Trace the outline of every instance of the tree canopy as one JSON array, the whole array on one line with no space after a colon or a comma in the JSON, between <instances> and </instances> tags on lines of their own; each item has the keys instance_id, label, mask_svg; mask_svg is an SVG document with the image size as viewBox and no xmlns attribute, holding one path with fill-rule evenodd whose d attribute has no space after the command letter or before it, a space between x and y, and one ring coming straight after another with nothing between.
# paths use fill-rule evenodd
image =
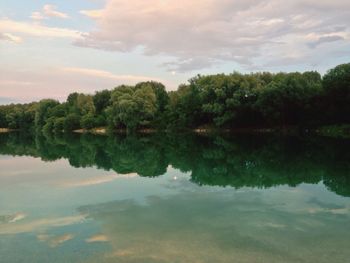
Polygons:
<instances>
[{"instance_id":1,"label":"tree canopy","mask_svg":"<svg viewBox=\"0 0 350 263\"><path fill-rule=\"evenodd\" d=\"M110 90L98 91L94 94L71 93L65 102L60 102L50 99L46 99L28 104L14 104L0 106L0 128L21 129L32 129L53 133L68 132L79 128L88 129L107 126L112 130L121 129L133 132L142 129L156 129L160 130L191 129L201 127L228 128L261 128L294 126L311 128L326 125L350 123L350 63L341 65L329 70L323 77L316 71L284 73L273 73L265 72L245 74L234 72L230 74L198 75L191 79L187 84L183 84L175 91L166 91L164 84L152 81L139 83L133 86L122 85Z\"/></svg>"}]
</instances>

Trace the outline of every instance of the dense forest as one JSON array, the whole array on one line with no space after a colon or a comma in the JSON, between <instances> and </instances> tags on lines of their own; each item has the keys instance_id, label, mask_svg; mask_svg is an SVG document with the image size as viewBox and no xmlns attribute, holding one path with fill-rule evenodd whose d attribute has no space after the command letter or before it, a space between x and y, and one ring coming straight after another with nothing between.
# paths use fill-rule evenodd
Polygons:
<instances>
[{"instance_id":1,"label":"dense forest","mask_svg":"<svg viewBox=\"0 0 350 263\"><path fill-rule=\"evenodd\" d=\"M305 138L297 136L275 136L266 134L257 136L246 135L226 136L198 136L192 133L183 133L179 135L172 133L163 134L131 135L96 136L89 134L62 133L58 134L22 133L14 132L0 134L0 154L19 156L31 156L38 157L45 161L54 161L65 157L73 167L95 167L106 170L112 170L119 174L135 173L144 177L155 177L165 174L169 166L189 174L191 181L196 184L200 185L243 187L251 187L266 188L281 185L295 186L302 183L316 184L322 182L332 191L344 196L350 196L350 179L349 175L350 165L349 141L319 137Z\"/></svg>"},{"instance_id":2,"label":"dense forest","mask_svg":"<svg viewBox=\"0 0 350 263\"><path fill-rule=\"evenodd\" d=\"M65 102L61 103L57 100L47 99L27 104L14 104L0 106L0 128L17 129L32 129L38 131L59 133L63 131L70 131L80 129L90 129L98 127L107 127L111 130L125 130L129 132L144 129L164 130L187 129L202 127L233 129L238 128L260 128L291 127L312 128L324 125L343 124L350 124L350 63L340 65L330 70L323 76L314 71L299 73L270 73L266 72L246 74L235 73L203 76L199 75L189 80L188 84L179 86L178 90L167 92L163 84L156 82L143 82L133 86L122 85L110 90L99 91L92 95L77 93L70 94Z\"/></svg>"}]
</instances>

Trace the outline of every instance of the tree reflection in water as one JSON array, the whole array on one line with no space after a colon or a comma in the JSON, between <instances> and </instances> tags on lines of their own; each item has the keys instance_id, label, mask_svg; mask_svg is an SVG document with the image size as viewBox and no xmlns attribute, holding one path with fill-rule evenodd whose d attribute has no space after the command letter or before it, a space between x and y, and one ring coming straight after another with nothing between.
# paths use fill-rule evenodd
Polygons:
<instances>
[{"instance_id":1,"label":"tree reflection in water","mask_svg":"<svg viewBox=\"0 0 350 263\"><path fill-rule=\"evenodd\" d=\"M156 177L164 174L169 165L184 172L190 172L192 182L201 185L243 187L252 187L265 188L281 185L295 186L302 183L318 183L322 181L329 190L343 196L350 196L350 153L349 149L350 141L329 139L314 137L303 138L295 137L284 137L260 135L228 136L199 136L192 134L158 134L139 136L97 136L89 134L80 135L76 134L65 134L61 136L39 135L33 136L29 134L14 133L0 134L0 154L40 157L43 161L52 161L62 158L68 159L70 164L75 167L89 167L94 166L100 169L113 170L120 174L136 173L145 177Z\"/></svg>"}]
</instances>

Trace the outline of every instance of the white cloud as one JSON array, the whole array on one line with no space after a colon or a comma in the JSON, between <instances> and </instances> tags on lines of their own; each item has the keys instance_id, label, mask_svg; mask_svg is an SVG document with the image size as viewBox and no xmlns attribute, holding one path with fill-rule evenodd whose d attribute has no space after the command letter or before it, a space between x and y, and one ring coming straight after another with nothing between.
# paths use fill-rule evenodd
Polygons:
<instances>
[{"instance_id":1,"label":"white cloud","mask_svg":"<svg viewBox=\"0 0 350 263\"><path fill-rule=\"evenodd\" d=\"M45 15L44 17L43 14L40 12L36 12L38 11L34 12L33 12L30 17L30 18L34 20L38 20L38 21L46 19Z\"/></svg>"},{"instance_id":2,"label":"white cloud","mask_svg":"<svg viewBox=\"0 0 350 263\"><path fill-rule=\"evenodd\" d=\"M44 5L41 12L37 11L32 13L30 17L31 18L34 20L41 20L46 19L50 17L54 17L58 18L65 19L69 18L68 14L61 12L57 11L57 7L53 5L45 4L47 5Z\"/></svg>"},{"instance_id":3,"label":"white cloud","mask_svg":"<svg viewBox=\"0 0 350 263\"><path fill-rule=\"evenodd\" d=\"M15 21L10 19L4 18L6 19L0 19L0 32L4 32L19 33L40 37L47 37L70 38L79 38L82 33L74 30L64 28L52 27L42 25L34 23Z\"/></svg>"},{"instance_id":4,"label":"white cloud","mask_svg":"<svg viewBox=\"0 0 350 263\"><path fill-rule=\"evenodd\" d=\"M18 44L22 43L22 41L23 41L21 37L13 35L14 34L6 33L1 33L0 31L0 40L4 40Z\"/></svg>"},{"instance_id":5,"label":"white cloud","mask_svg":"<svg viewBox=\"0 0 350 263\"><path fill-rule=\"evenodd\" d=\"M287 63L295 64L302 63L317 63L321 57L332 57L334 51L349 48L350 41L349 34L350 0L298 0L292 1L270 0L249 0L245 1L231 0L189 0L151 0L147 1L131 0L107 0L104 10L97 10L83 11L83 13L96 20L97 28L76 41L76 45L121 52L128 52L142 47L145 55L166 55L174 58L164 65L171 71L182 72L205 68L221 62L236 62L247 68L275 65L280 60L283 66ZM315 34L320 41L310 49L310 42L306 37L311 34ZM343 36L336 41L325 41L330 39L324 38L324 34L335 34ZM333 45L332 48L323 49L326 44ZM298 54L290 55L297 48Z\"/></svg>"},{"instance_id":6,"label":"white cloud","mask_svg":"<svg viewBox=\"0 0 350 263\"><path fill-rule=\"evenodd\" d=\"M43 10L44 14L49 17L56 17L65 19L70 17L67 14L60 12L55 9L57 8L56 6L47 4L48 5L44 5Z\"/></svg>"},{"instance_id":7,"label":"white cloud","mask_svg":"<svg viewBox=\"0 0 350 263\"><path fill-rule=\"evenodd\" d=\"M101 70L85 68L68 67L61 69L65 72L88 76L92 77L110 79L119 81L134 82L140 82L150 80L161 82L163 82L163 80L158 78L152 78L147 76L127 75L117 75L110 72Z\"/></svg>"},{"instance_id":8,"label":"white cloud","mask_svg":"<svg viewBox=\"0 0 350 263\"><path fill-rule=\"evenodd\" d=\"M91 18L101 18L103 14L103 10L99 9L97 10L81 10L79 13Z\"/></svg>"}]
</instances>

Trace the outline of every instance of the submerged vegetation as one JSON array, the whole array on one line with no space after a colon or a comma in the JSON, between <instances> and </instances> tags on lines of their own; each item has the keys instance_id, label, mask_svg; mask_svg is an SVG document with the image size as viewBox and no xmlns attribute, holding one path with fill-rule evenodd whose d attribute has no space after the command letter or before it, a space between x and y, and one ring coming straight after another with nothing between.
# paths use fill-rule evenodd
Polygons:
<instances>
[{"instance_id":1,"label":"submerged vegetation","mask_svg":"<svg viewBox=\"0 0 350 263\"><path fill-rule=\"evenodd\" d=\"M107 127L111 130L126 130L130 132L142 129L162 130L191 129L201 127L207 127L219 129L289 127L312 128L329 125L350 123L350 63L340 65L328 71L323 77L317 72L313 71L301 73L279 73L275 74L266 72L246 74L235 73L203 76L199 75L189 80L189 84L179 86L178 90L167 92L163 84L155 82L143 82L133 86L119 86L112 90L99 91L92 95L77 93L70 94L65 102L61 103L55 100L47 99L27 104L15 104L0 106L0 128L17 129L33 129L42 131L46 133L58 133L80 129L88 130L98 127Z\"/></svg>"}]
</instances>

